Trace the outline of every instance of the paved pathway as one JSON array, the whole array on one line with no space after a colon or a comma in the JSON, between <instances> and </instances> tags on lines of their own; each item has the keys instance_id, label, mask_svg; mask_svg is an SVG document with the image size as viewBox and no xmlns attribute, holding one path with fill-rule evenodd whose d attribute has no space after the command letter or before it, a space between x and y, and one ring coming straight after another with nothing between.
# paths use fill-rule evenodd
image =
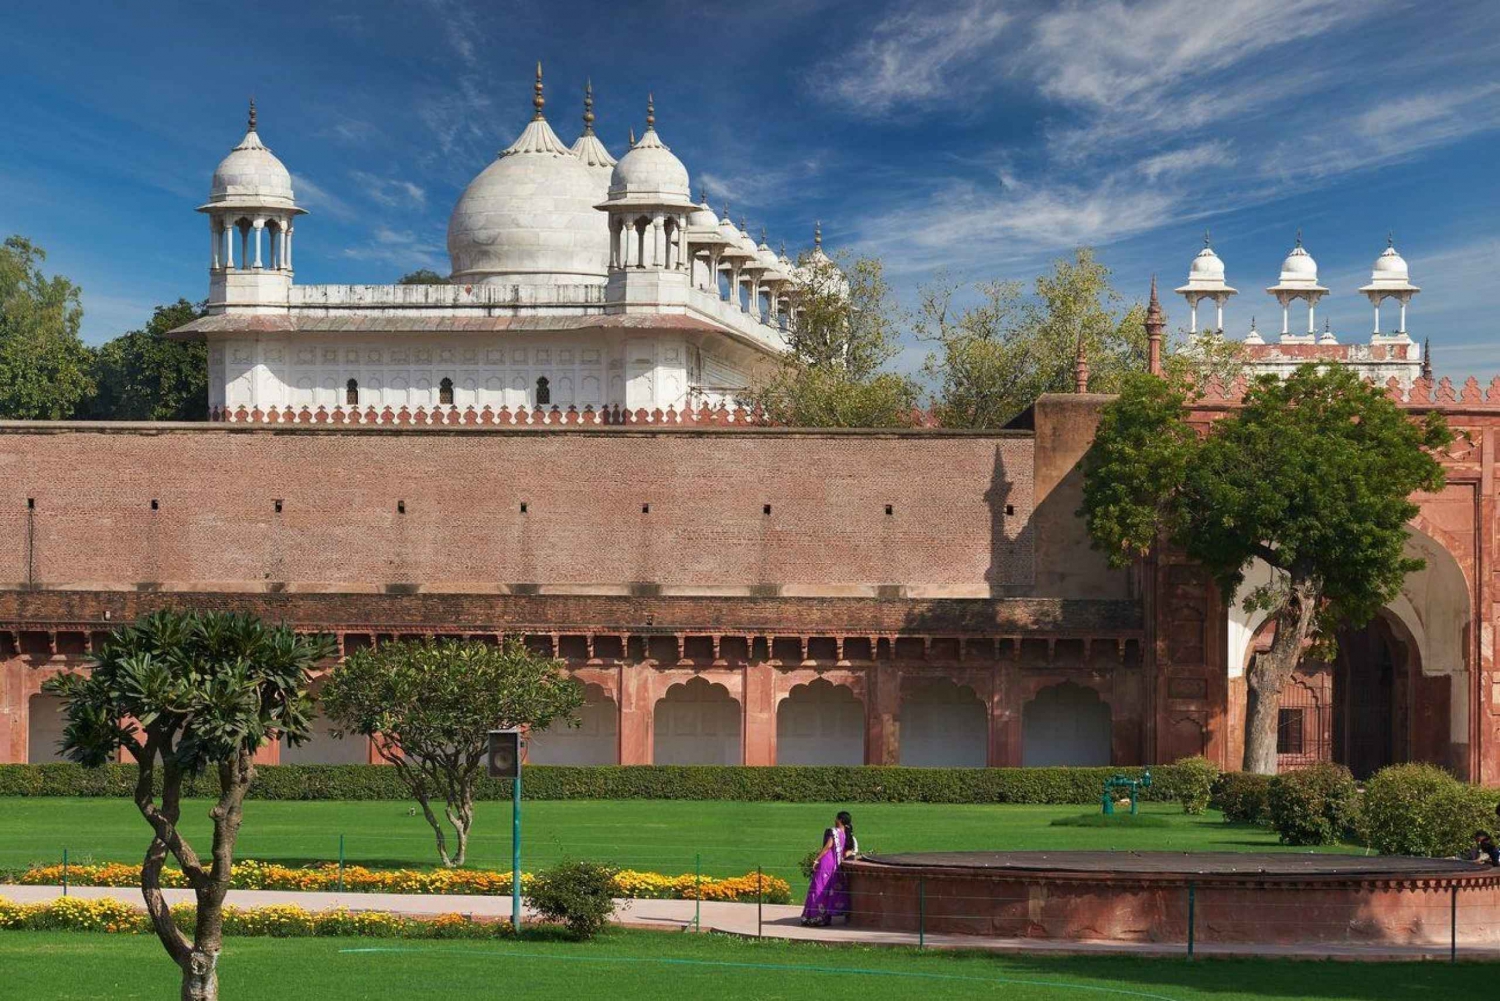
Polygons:
<instances>
[{"instance_id":1,"label":"paved pathway","mask_svg":"<svg viewBox=\"0 0 1500 1001\"><path fill-rule=\"evenodd\" d=\"M378 910L414 916L460 913L483 919L509 919L511 912L510 896L361 893L331 893L233 889L226 902L242 908L291 903L313 911L339 907L355 910ZM753 904L705 901L701 905L701 929L736 934L840 944L918 946L917 934L845 928L806 928L800 925L800 906L767 904L759 909ZM1065 942L1040 939L999 939L947 934L928 934L924 944L928 948L975 949L1002 953L1185 956L1186 946L1180 943ZM1195 953L1205 956L1253 956L1371 960L1449 959L1446 947L1327 945L1289 946L1198 943ZM615 920L628 926L683 929L693 926L696 908L694 901L633 899L620 901ZM63 896L61 886L0 885L0 896L16 902L40 902ZM140 907L141 897L136 888L71 887L67 895L87 899L114 898ZM1460 959L1500 960L1500 949L1459 947ZM164 890L170 904L193 902L191 890ZM535 916L523 908L525 918Z\"/></svg>"}]
</instances>

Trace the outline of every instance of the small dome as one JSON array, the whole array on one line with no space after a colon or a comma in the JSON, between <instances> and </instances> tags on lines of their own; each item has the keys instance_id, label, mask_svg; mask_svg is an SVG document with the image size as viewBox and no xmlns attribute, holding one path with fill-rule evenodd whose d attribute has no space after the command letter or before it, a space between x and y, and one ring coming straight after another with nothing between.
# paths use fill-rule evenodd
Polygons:
<instances>
[{"instance_id":1,"label":"small dome","mask_svg":"<svg viewBox=\"0 0 1500 1001\"><path fill-rule=\"evenodd\" d=\"M1223 281L1225 277L1225 265L1210 246L1205 246L1194 259L1190 267L1189 280L1200 280Z\"/></svg>"},{"instance_id":2,"label":"small dome","mask_svg":"<svg viewBox=\"0 0 1500 1001\"><path fill-rule=\"evenodd\" d=\"M742 218L740 225L736 231L735 239L739 248L749 254L758 263L759 248L748 232L746 221Z\"/></svg>"},{"instance_id":3,"label":"small dome","mask_svg":"<svg viewBox=\"0 0 1500 1001\"><path fill-rule=\"evenodd\" d=\"M726 204L718 225L718 229L725 242L721 257L743 259L755 256L753 247L747 252L744 247L741 238L742 234L739 228L735 226L729 216L729 208Z\"/></svg>"},{"instance_id":4,"label":"small dome","mask_svg":"<svg viewBox=\"0 0 1500 1001\"><path fill-rule=\"evenodd\" d=\"M608 275L609 232L607 215L597 209L599 187L597 175L565 146L543 117L539 69L534 101L536 114L517 140L467 186L450 217L447 240L454 280L528 285L602 283Z\"/></svg>"},{"instance_id":5,"label":"small dome","mask_svg":"<svg viewBox=\"0 0 1500 1001\"><path fill-rule=\"evenodd\" d=\"M719 220L710 207L705 194L701 199L699 205L688 215L687 224L690 229L702 230L717 229L719 225Z\"/></svg>"},{"instance_id":6,"label":"small dome","mask_svg":"<svg viewBox=\"0 0 1500 1001\"><path fill-rule=\"evenodd\" d=\"M764 230L756 249L758 262L768 269L779 270L779 260L776 254L766 243Z\"/></svg>"},{"instance_id":7,"label":"small dome","mask_svg":"<svg viewBox=\"0 0 1500 1001\"><path fill-rule=\"evenodd\" d=\"M670 205L692 206L688 172L681 162L660 139L654 127L654 106L648 102L647 131L620 159L614 166L608 190L609 202L663 203Z\"/></svg>"},{"instance_id":8,"label":"small dome","mask_svg":"<svg viewBox=\"0 0 1500 1001\"><path fill-rule=\"evenodd\" d=\"M1372 273L1372 280L1409 280L1409 269L1405 260L1397 253L1392 244L1375 261Z\"/></svg>"},{"instance_id":9,"label":"small dome","mask_svg":"<svg viewBox=\"0 0 1500 1001\"><path fill-rule=\"evenodd\" d=\"M253 100L250 105L249 120L245 136L218 165L212 175L210 197L205 209L216 204L231 207L295 208L295 203L290 173L282 163L261 140L256 130L256 112Z\"/></svg>"},{"instance_id":10,"label":"small dome","mask_svg":"<svg viewBox=\"0 0 1500 1001\"><path fill-rule=\"evenodd\" d=\"M1281 268L1281 277L1283 281L1289 280L1316 281L1317 277L1317 263L1302 246L1300 240L1283 262Z\"/></svg>"},{"instance_id":11,"label":"small dome","mask_svg":"<svg viewBox=\"0 0 1500 1001\"><path fill-rule=\"evenodd\" d=\"M583 122L584 130L570 150L590 172L595 179L597 194L597 201L601 202L607 197L613 169L617 162L594 132L594 122L592 89L590 81L585 90Z\"/></svg>"}]
</instances>

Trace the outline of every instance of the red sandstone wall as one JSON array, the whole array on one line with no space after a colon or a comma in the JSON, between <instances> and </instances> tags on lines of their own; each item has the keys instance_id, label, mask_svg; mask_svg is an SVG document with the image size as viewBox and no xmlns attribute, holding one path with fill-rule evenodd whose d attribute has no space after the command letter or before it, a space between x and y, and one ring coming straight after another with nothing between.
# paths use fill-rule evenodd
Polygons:
<instances>
[{"instance_id":1,"label":"red sandstone wall","mask_svg":"<svg viewBox=\"0 0 1500 1001\"><path fill-rule=\"evenodd\" d=\"M905 585L970 596L1027 591L1032 581L1032 443L1025 434L723 432L537 431L337 431L234 429L208 425L154 432L43 428L0 430L0 533L11 542L0 551L0 582L77 586L231 589L275 587L366 589L415 584L434 589L481 590L512 584L708 587Z\"/></svg>"}]
</instances>

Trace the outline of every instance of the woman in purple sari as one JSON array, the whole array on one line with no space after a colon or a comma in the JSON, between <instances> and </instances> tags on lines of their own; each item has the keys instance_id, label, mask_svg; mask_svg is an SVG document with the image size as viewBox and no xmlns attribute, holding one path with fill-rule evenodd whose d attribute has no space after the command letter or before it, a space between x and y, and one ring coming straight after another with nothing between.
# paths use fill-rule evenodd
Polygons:
<instances>
[{"instance_id":1,"label":"woman in purple sari","mask_svg":"<svg viewBox=\"0 0 1500 1001\"><path fill-rule=\"evenodd\" d=\"M852 819L847 811L841 811L837 816L833 827L825 830L823 846L816 859L801 920L804 925L831 925L834 915L848 916L849 899L840 868L853 843Z\"/></svg>"}]
</instances>

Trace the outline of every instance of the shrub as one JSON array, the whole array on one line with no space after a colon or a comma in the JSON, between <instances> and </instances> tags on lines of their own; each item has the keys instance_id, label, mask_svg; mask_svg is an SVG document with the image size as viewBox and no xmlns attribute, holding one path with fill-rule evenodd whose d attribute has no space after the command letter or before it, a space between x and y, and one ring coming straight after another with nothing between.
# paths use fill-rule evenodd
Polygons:
<instances>
[{"instance_id":1,"label":"shrub","mask_svg":"<svg viewBox=\"0 0 1500 1001\"><path fill-rule=\"evenodd\" d=\"M1270 823L1269 808L1269 788L1273 777L1249 772L1224 772L1216 780L1211 804L1222 810L1226 822L1264 824Z\"/></svg>"},{"instance_id":2,"label":"shrub","mask_svg":"<svg viewBox=\"0 0 1500 1001\"><path fill-rule=\"evenodd\" d=\"M1203 813L1210 803L1213 787L1219 775L1219 767L1202 755L1179 760L1173 766L1178 773L1178 797L1185 814L1196 815Z\"/></svg>"},{"instance_id":3,"label":"shrub","mask_svg":"<svg viewBox=\"0 0 1500 1001\"><path fill-rule=\"evenodd\" d=\"M1358 811L1357 789L1349 769L1341 765L1323 763L1299 769L1277 776L1270 782L1268 801L1270 820L1278 832L1282 843L1290 845L1319 845L1336 843L1354 828Z\"/></svg>"},{"instance_id":4,"label":"shrub","mask_svg":"<svg viewBox=\"0 0 1500 1001\"><path fill-rule=\"evenodd\" d=\"M615 909L613 897L615 868L586 861L563 861L534 875L525 895L527 904L548 920L564 924L575 937L582 940L591 938L604 928Z\"/></svg>"},{"instance_id":5,"label":"shrub","mask_svg":"<svg viewBox=\"0 0 1500 1001\"><path fill-rule=\"evenodd\" d=\"M1097 805L1105 779L1115 775L1140 777L1142 767L919 768L892 766L526 766L523 795L531 800L647 799L865 803L888 802L1058 804ZM375 765L260 765L248 798L271 800L407 800L410 794L391 767ZM0 765L0 796L130 797L136 780L134 765L112 765L86 770L72 763ZM1174 764L1152 768L1153 787L1139 791L1142 801L1171 802L1179 800L1184 771ZM481 777L474 791L478 800L510 800L510 781ZM209 799L218 795L217 778L211 772L185 782L184 796Z\"/></svg>"},{"instance_id":6,"label":"shrub","mask_svg":"<svg viewBox=\"0 0 1500 1001\"><path fill-rule=\"evenodd\" d=\"M1479 829L1494 831L1496 792L1464 784L1443 770L1424 763L1391 766L1378 772L1367 786L1361 810L1360 833L1367 844L1381 853L1435 857L1457 855L1473 847L1472 834Z\"/></svg>"}]
</instances>

